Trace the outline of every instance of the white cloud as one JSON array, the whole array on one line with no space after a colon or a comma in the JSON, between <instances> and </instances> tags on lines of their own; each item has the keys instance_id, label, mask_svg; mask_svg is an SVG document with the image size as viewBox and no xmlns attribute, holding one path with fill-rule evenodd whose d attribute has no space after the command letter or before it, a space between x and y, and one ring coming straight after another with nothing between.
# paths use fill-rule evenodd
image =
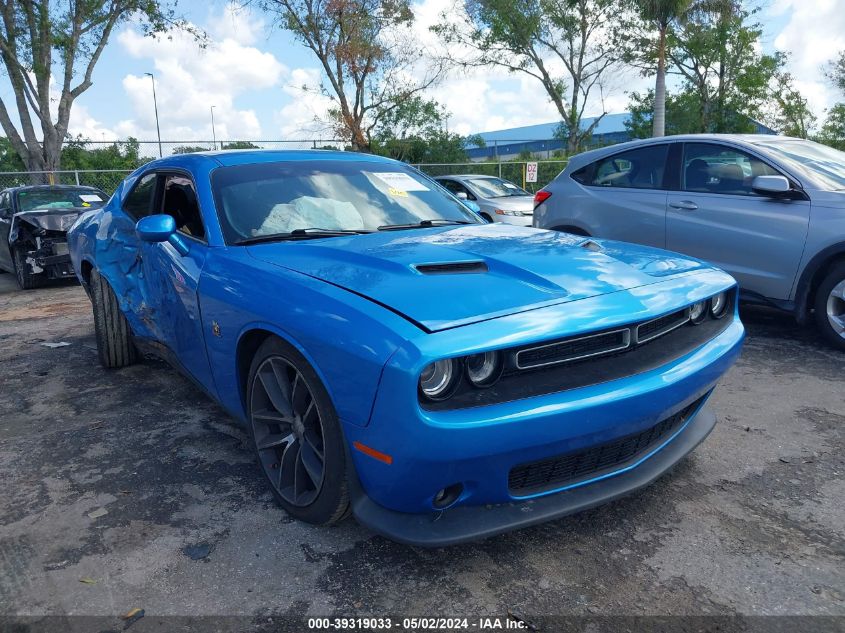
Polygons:
<instances>
[{"instance_id":1,"label":"white cloud","mask_svg":"<svg viewBox=\"0 0 845 633\"><path fill-rule=\"evenodd\" d=\"M792 53L788 67L796 80L797 86L808 100L810 106L818 115L842 98L824 76L823 66L845 48L845 14L841 0L778 0L770 9L767 15L768 19L781 19L788 15L787 23L774 39L774 46L779 50Z\"/></svg>"},{"instance_id":2,"label":"white cloud","mask_svg":"<svg viewBox=\"0 0 845 633\"><path fill-rule=\"evenodd\" d=\"M300 138L333 138L333 133L325 123L327 113L332 104L331 100L320 92L321 74L317 68L296 68L291 72L282 89L284 93L290 97L289 101L281 110L276 113L275 118L281 138L285 139Z\"/></svg>"},{"instance_id":3,"label":"white cloud","mask_svg":"<svg viewBox=\"0 0 845 633\"><path fill-rule=\"evenodd\" d=\"M117 40L127 54L136 59L149 61L150 71L155 73L157 99L162 138L178 140L210 140L212 136L210 107L214 106L215 131L218 139L258 139L262 134L262 129L254 110L237 108L236 98L247 91L267 89L278 85L289 70L275 56L252 45L264 27L263 22L230 5L207 26L210 41L204 49L186 32L177 32L166 36L146 37L138 30L129 28L119 34ZM155 138L155 121L151 80L146 75L128 74L123 78L123 87L132 103L133 117L120 121L114 128L120 137L134 136L147 141Z\"/></svg>"}]
</instances>

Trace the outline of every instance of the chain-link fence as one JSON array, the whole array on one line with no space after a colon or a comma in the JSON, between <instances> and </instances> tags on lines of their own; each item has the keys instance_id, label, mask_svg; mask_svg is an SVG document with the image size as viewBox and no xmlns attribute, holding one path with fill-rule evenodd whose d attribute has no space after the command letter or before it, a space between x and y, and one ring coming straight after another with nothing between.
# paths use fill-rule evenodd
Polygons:
<instances>
[{"instance_id":1,"label":"chain-link fence","mask_svg":"<svg viewBox=\"0 0 845 633\"><path fill-rule=\"evenodd\" d=\"M511 181L533 193L551 181L567 165L565 160L557 161L537 161L537 182L527 182L528 171L527 162L496 162L417 164L413 166L431 176L439 176L465 174L496 176ZM111 195L119 184L132 170L68 170L49 172L0 172L0 189L11 187L36 184L65 184L91 186L96 187Z\"/></svg>"},{"instance_id":2,"label":"chain-link fence","mask_svg":"<svg viewBox=\"0 0 845 633\"><path fill-rule=\"evenodd\" d=\"M96 187L109 194L113 193L119 183L129 174L132 170L65 170L49 172L0 172L0 189L19 186L49 184L79 185Z\"/></svg>"}]
</instances>

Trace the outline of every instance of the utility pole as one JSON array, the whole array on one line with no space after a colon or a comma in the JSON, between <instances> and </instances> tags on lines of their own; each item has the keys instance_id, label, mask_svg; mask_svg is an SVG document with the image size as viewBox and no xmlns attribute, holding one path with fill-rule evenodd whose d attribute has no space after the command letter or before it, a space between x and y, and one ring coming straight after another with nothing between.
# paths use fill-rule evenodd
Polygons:
<instances>
[{"instance_id":1,"label":"utility pole","mask_svg":"<svg viewBox=\"0 0 845 633\"><path fill-rule=\"evenodd\" d=\"M214 109L216 106L212 105L210 106L211 116L211 121L213 140L213 146L215 150L217 149L216 138L215 126L214 121Z\"/></svg>"},{"instance_id":2,"label":"utility pole","mask_svg":"<svg viewBox=\"0 0 845 633\"><path fill-rule=\"evenodd\" d=\"M158 146L160 158L163 157L161 139L158 113L157 106L157 102L155 88L155 81L153 73L147 72L144 74L151 77L153 94L155 115L156 124L158 141Z\"/></svg>"}]
</instances>

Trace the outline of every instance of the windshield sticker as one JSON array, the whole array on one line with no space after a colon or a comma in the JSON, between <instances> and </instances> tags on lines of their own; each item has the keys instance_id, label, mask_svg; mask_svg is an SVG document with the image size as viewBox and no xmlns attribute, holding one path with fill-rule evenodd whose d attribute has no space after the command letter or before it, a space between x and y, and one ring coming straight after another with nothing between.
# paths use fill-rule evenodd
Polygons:
<instances>
[{"instance_id":1,"label":"windshield sticker","mask_svg":"<svg viewBox=\"0 0 845 633\"><path fill-rule=\"evenodd\" d=\"M91 202L101 202L102 198L98 195L94 194L82 194L78 197L84 202L90 203Z\"/></svg>"},{"instance_id":2,"label":"windshield sticker","mask_svg":"<svg viewBox=\"0 0 845 633\"><path fill-rule=\"evenodd\" d=\"M429 191L429 188L422 183L416 180L406 173L400 172L376 172L372 174L393 189L405 192L418 191Z\"/></svg>"},{"instance_id":3,"label":"windshield sticker","mask_svg":"<svg viewBox=\"0 0 845 633\"><path fill-rule=\"evenodd\" d=\"M388 190L389 194L393 196L402 197L408 197L408 193L406 191L390 187Z\"/></svg>"}]
</instances>

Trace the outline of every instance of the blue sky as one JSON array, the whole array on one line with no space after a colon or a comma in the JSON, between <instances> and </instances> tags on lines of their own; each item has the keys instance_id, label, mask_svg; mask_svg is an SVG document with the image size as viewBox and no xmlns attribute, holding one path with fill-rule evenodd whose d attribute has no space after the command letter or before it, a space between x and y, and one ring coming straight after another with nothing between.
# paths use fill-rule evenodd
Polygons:
<instances>
[{"instance_id":1,"label":"blue sky","mask_svg":"<svg viewBox=\"0 0 845 633\"><path fill-rule=\"evenodd\" d=\"M287 33L270 26L271 20L255 10L236 9L222 0L205 1L189 0L178 3L179 12L209 33L211 44L203 51L185 33L158 39L143 37L136 25L127 24L114 34L94 74L94 85L75 102L70 132L95 140L111 140L131 135L146 141L156 138L150 81L143 73L154 71L163 139L180 141L211 139L210 106L214 104L217 138L265 140L311 138L332 136L321 120L328 103L317 91L320 75L316 59ZM790 68L819 116L839 98L823 78L820 66L845 47L845 13L839 0L770 0L759 16L765 27L764 48L792 51ZM536 81L493 69L450 77L430 93L450 110L449 128L463 134L552 121L558 117ZM653 80L628 73L620 73L606 88L605 105L610 112L623 112L628 101L627 92L647 89ZM453 0L421 0L416 5L418 39L434 44L428 28ZM597 101L588 106L588 114L600 113L601 103ZM8 99L8 79L3 78L0 92Z\"/></svg>"}]
</instances>

